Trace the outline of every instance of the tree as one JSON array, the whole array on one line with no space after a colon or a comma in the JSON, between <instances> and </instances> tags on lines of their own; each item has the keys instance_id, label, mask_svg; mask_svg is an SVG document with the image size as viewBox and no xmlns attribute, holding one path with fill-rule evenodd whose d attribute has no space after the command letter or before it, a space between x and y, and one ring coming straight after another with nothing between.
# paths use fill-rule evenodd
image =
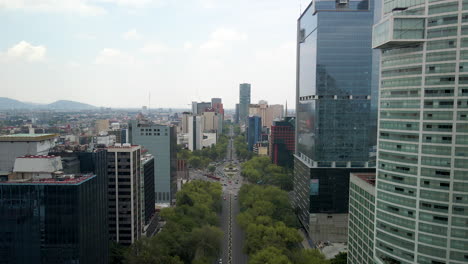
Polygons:
<instances>
[{"instance_id":1,"label":"tree","mask_svg":"<svg viewBox=\"0 0 468 264\"><path fill-rule=\"evenodd\" d=\"M249 260L249 264L292 264L292 263L288 258L288 257L281 252L282 251L277 248L273 247L268 247L252 255L250 262Z\"/></svg>"},{"instance_id":2,"label":"tree","mask_svg":"<svg viewBox=\"0 0 468 264\"><path fill-rule=\"evenodd\" d=\"M336 255L333 259L330 260L330 264L346 264L347 262L347 253L345 252L340 252L340 253Z\"/></svg>"},{"instance_id":3,"label":"tree","mask_svg":"<svg viewBox=\"0 0 468 264\"><path fill-rule=\"evenodd\" d=\"M208 171L212 173L215 172L216 168L216 167L211 165L209 166L208 167Z\"/></svg>"},{"instance_id":4,"label":"tree","mask_svg":"<svg viewBox=\"0 0 468 264\"><path fill-rule=\"evenodd\" d=\"M125 255L128 248L116 242L112 241L109 248L110 250L110 256L109 262L112 264L123 264L125 259Z\"/></svg>"},{"instance_id":5,"label":"tree","mask_svg":"<svg viewBox=\"0 0 468 264\"><path fill-rule=\"evenodd\" d=\"M329 264L328 260L326 260L325 255L320 252L319 250L315 249L306 249L304 250L300 250L292 255L294 263L299 264Z\"/></svg>"}]
</instances>

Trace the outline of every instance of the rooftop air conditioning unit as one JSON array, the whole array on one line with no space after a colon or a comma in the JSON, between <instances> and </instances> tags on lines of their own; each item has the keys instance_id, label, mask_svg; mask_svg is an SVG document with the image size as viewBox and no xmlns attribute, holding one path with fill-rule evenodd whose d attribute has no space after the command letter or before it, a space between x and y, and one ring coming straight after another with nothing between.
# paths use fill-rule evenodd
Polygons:
<instances>
[{"instance_id":1,"label":"rooftop air conditioning unit","mask_svg":"<svg viewBox=\"0 0 468 264\"><path fill-rule=\"evenodd\" d=\"M348 0L338 0L338 3L341 4L348 4Z\"/></svg>"}]
</instances>

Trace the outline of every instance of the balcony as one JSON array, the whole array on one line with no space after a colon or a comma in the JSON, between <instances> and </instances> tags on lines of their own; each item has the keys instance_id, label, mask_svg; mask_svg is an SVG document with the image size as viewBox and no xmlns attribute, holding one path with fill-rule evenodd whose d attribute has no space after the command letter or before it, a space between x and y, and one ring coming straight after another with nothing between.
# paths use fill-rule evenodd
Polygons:
<instances>
[{"instance_id":1,"label":"balcony","mask_svg":"<svg viewBox=\"0 0 468 264\"><path fill-rule=\"evenodd\" d=\"M419 16L403 17L405 16L390 16L381 22L375 25L373 29L373 41L372 45L374 49L384 49L421 43L425 41L425 26L426 18Z\"/></svg>"}]
</instances>

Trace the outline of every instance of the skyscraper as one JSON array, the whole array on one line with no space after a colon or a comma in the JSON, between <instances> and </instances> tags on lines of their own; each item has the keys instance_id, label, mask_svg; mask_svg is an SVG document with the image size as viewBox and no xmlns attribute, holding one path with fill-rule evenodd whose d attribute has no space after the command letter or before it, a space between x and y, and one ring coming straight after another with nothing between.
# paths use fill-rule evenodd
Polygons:
<instances>
[{"instance_id":1,"label":"skyscraper","mask_svg":"<svg viewBox=\"0 0 468 264\"><path fill-rule=\"evenodd\" d=\"M122 145L116 145L108 148L108 191L109 207L108 211L109 215L109 233L110 239L123 245L130 245L140 238L142 233L142 221L141 216L142 208L140 186L141 154L141 146Z\"/></svg>"},{"instance_id":2,"label":"skyscraper","mask_svg":"<svg viewBox=\"0 0 468 264\"><path fill-rule=\"evenodd\" d=\"M468 53L468 28L465 24L468 20L465 11L468 7L468 2L461 1L385 1L383 5L383 19L374 28L374 47L381 50L381 69L377 172L374 256L376 263L467 263L468 259L468 112L468 64L466 60Z\"/></svg>"},{"instance_id":3,"label":"skyscraper","mask_svg":"<svg viewBox=\"0 0 468 264\"><path fill-rule=\"evenodd\" d=\"M261 117L255 116L251 116L253 117L248 117L247 139L248 147L249 150L252 151L254 145L261 141L262 126L261 123Z\"/></svg>"},{"instance_id":4,"label":"skyscraper","mask_svg":"<svg viewBox=\"0 0 468 264\"><path fill-rule=\"evenodd\" d=\"M131 144L140 145L147 149L149 153L153 155L155 159L155 187L156 203L170 203L175 196L176 190L177 163L176 149L177 139L175 127L165 125L155 124L145 120L132 120L129 124L129 141Z\"/></svg>"},{"instance_id":5,"label":"skyscraper","mask_svg":"<svg viewBox=\"0 0 468 264\"><path fill-rule=\"evenodd\" d=\"M251 102L251 85L247 83L242 83L244 84L240 84L239 97L239 122L244 123L246 122L246 119L249 115L249 106Z\"/></svg>"},{"instance_id":6,"label":"skyscraper","mask_svg":"<svg viewBox=\"0 0 468 264\"><path fill-rule=\"evenodd\" d=\"M269 146L270 148L269 154L273 163L282 166L290 168L294 167L293 166L293 157L295 149L295 119L290 117L286 117L283 121L274 121L271 127L270 142Z\"/></svg>"},{"instance_id":7,"label":"skyscraper","mask_svg":"<svg viewBox=\"0 0 468 264\"><path fill-rule=\"evenodd\" d=\"M298 211L299 218L312 240L343 242L347 240L348 193L350 172L363 172L376 170L370 156L370 148L376 144L370 140L373 131L372 116L377 114L372 109L372 96L377 90L377 86L372 86L373 59L372 42L372 27L374 19L374 0L354 1L343 1L313 1L298 20L297 67L297 100L295 174L294 183L295 195L294 204Z\"/></svg>"}]
</instances>

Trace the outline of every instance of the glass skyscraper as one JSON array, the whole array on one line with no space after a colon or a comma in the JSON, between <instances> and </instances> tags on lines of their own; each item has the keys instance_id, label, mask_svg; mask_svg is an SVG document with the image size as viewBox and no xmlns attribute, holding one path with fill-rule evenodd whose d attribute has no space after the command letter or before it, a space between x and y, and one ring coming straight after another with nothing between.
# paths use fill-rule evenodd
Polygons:
<instances>
[{"instance_id":1,"label":"glass skyscraper","mask_svg":"<svg viewBox=\"0 0 468 264\"><path fill-rule=\"evenodd\" d=\"M380 110L379 116L377 189L374 255L376 263L419 263L423 264L446 263L468 263L468 257L468 0L455 1L415 0L409 1L393 0L383 2L383 19L374 28L374 47L381 50Z\"/></svg>"},{"instance_id":2,"label":"glass skyscraper","mask_svg":"<svg viewBox=\"0 0 468 264\"><path fill-rule=\"evenodd\" d=\"M318 0L312 2L298 20L297 68L296 135L295 174L294 184L295 192L295 206L299 213L300 220L313 240L347 241L347 224L349 177L350 172L370 172L374 170L375 164L370 153L375 144L376 122L377 111L375 101L377 90L373 65L372 30L374 19L374 0L328 1Z\"/></svg>"},{"instance_id":3,"label":"glass skyscraper","mask_svg":"<svg viewBox=\"0 0 468 264\"><path fill-rule=\"evenodd\" d=\"M246 119L249 115L249 106L251 102L251 85L247 83L242 83L244 84L240 84L239 91L239 122L244 123L246 122Z\"/></svg>"}]
</instances>

